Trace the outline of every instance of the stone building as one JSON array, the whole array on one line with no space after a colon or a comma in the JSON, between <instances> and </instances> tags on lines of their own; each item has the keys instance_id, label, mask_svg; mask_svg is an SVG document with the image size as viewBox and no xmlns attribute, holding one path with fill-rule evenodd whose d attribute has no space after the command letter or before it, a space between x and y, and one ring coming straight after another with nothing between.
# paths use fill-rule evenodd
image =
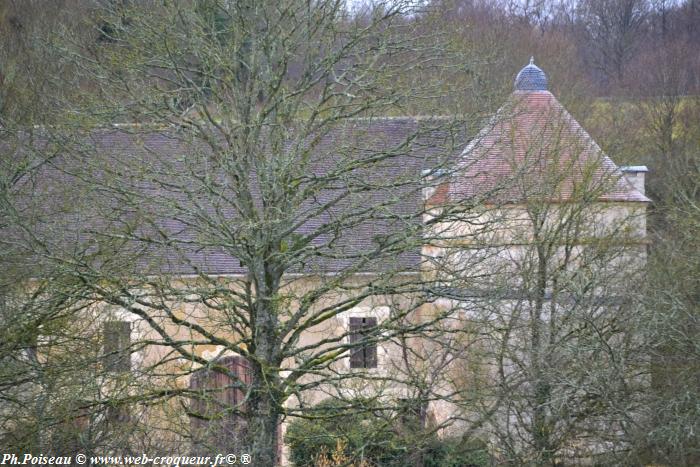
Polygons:
<instances>
[{"instance_id":1,"label":"stone building","mask_svg":"<svg viewBox=\"0 0 700 467\"><path fill-rule=\"evenodd\" d=\"M314 150L313 177L325 177L346 162L336 155L382 149L386 163L372 161L373 173L345 171L335 179L364 187L343 206L354 218L345 228L330 209L306 217L290 238L310 238L307 248L319 252L313 259L290 266L281 280L279 328L294 320L303 324L298 333L292 328L283 343L287 351L280 359L280 378L292 381L282 405L287 414L329 398L379 397L387 406L417 399L419 421L445 437L467 431L492 443L495 455L507 457L517 451L586 457L607 449L602 437L585 440L567 433L619 430L588 404L597 387L595 381L613 370L597 352L626 340L620 332L586 344L591 354L573 349L572 329L585 322L610 328L613 316L623 317L629 293L646 253L644 167L617 167L548 90L547 76L532 61L517 74L513 95L474 138L468 138L462 128L446 130L444 118L359 118L322 136ZM107 180L100 185L109 198L93 203L100 190L76 190L70 202L88 201L78 214L58 214L48 233L62 230L81 240L100 229L100 240L80 253L80 273L98 299L85 310L85 329L97 333L103 373L97 380L121 401L141 391L147 394L181 391L184 398L200 395L193 403L167 402L156 408L102 410L89 421L123 427L134 421L167 434L161 443L181 447L192 441L222 450L236 445L234 438L243 431L256 349L251 349L250 333L258 332L236 312L256 297L245 285L251 270L226 242L257 227L235 225L236 218L225 202L198 205L198 188L218 187L209 169L211 154L172 130L121 127L93 132L83 146L71 148L77 154L98 154L110 164L98 168L133 183L114 189ZM583 356L603 362L588 376L579 367ZM313 199L329 207L335 188L331 185ZM72 172L64 166L58 179L64 189ZM575 401L591 413L565 413ZM364 205L372 205L376 215L362 219ZM39 202L53 196L50 188L37 195ZM593 339L588 332L575 334L578 340ZM58 240L53 247L66 253L66 245ZM278 245L281 253L295 245Z\"/></svg>"}]
</instances>

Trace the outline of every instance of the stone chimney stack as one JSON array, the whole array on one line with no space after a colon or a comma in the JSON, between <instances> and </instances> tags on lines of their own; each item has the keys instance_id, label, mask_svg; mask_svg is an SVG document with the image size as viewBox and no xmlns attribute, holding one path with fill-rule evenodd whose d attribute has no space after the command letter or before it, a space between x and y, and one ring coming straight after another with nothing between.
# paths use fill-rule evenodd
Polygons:
<instances>
[{"instance_id":1,"label":"stone chimney stack","mask_svg":"<svg viewBox=\"0 0 700 467\"><path fill-rule=\"evenodd\" d=\"M645 173L648 172L648 168L645 166L621 166L620 169L627 180L637 191L644 195L645 193Z\"/></svg>"},{"instance_id":2,"label":"stone chimney stack","mask_svg":"<svg viewBox=\"0 0 700 467\"><path fill-rule=\"evenodd\" d=\"M446 177L447 171L444 169L428 169L423 171L424 186L422 192L423 201L425 202L427 206L436 206L446 203L449 197L449 184L448 177Z\"/></svg>"}]
</instances>

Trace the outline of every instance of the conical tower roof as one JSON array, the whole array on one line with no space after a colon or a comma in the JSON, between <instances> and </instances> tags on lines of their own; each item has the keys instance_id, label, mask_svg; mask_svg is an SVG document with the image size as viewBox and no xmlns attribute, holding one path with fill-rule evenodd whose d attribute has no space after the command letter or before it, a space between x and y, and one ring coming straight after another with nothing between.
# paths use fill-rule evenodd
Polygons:
<instances>
[{"instance_id":1,"label":"conical tower roof","mask_svg":"<svg viewBox=\"0 0 700 467\"><path fill-rule=\"evenodd\" d=\"M580 196L592 196L601 201L630 202L649 202L648 198L634 188L623 176L620 170L547 88L547 77L532 61L518 73L515 82L515 90L504 105L463 152L460 160L461 172L451 183L450 199L463 199L478 196L496 202L520 203L526 200L541 199L552 202L569 201Z\"/></svg>"}]
</instances>

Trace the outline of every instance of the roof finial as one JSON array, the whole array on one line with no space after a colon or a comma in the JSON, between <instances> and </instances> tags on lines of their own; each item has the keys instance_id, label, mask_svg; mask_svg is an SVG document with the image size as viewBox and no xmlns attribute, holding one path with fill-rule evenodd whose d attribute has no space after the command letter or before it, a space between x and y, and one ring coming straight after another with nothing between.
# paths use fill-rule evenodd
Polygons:
<instances>
[{"instance_id":1,"label":"roof finial","mask_svg":"<svg viewBox=\"0 0 700 467\"><path fill-rule=\"evenodd\" d=\"M529 64L524 67L518 74L515 81L515 91L546 91L548 87L547 78L544 72L534 64L534 56L531 56Z\"/></svg>"}]
</instances>

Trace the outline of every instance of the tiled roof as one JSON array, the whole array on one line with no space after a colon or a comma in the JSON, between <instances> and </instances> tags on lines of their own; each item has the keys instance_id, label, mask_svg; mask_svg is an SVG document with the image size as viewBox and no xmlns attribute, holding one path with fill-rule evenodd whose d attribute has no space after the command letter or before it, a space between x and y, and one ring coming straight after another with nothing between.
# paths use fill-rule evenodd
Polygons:
<instances>
[{"instance_id":1,"label":"tiled roof","mask_svg":"<svg viewBox=\"0 0 700 467\"><path fill-rule=\"evenodd\" d=\"M359 217L368 206L383 206L375 216L317 236L311 244L319 253L292 267L290 272L327 274L345 270L379 242L410 229L421 227L419 214L423 208L424 176L435 179L428 206L480 196L488 201L517 203L533 198L555 201L568 200L593 168L587 187L603 186L597 194L599 200L645 202L649 200L633 188L583 129L548 91L516 91L495 117L468 145L464 128L446 129L447 120L404 118L357 119L346 122L323 135L312 150L308 178L323 177L342 165L374 157L381 150L389 157L345 172L334 189L347 189L350 185L370 187L341 204L311 216L295 231L302 236L338 220L341 210L348 210ZM205 196L198 205L199 215L218 217L223 223L220 227L198 221L192 208L203 187L190 183L205 172L210 156L201 141L195 142L172 130L127 127L92 131L79 145L83 155L66 159L90 165L93 157L110 162L110 170L132 189L142 190L144 204L136 211L153 213L159 229L173 240L172 245L144 241L129 251L137 252L136 264L141 272L183 274L239 274L245 272L232 247L225 247L240 226L224 191L219 200ZM51 232L59 232L79 243L94 231L126 228L129 218L136 215L128 199L118 200L119 192L86 187L75 191L81 196L117 196L113 199L84 203L86 208L72 217L57 211L48 215ZM385 269L416 270L421 260L419 243L411 251L404 250L362 266L365 272ZM49 212L52 189L72 184L58 161L54 167L44 167L44 195L31 194ZM323 205L335 195L333 189L325 189L308 198L300 209ZM441 159L453 167L447 171L435 169ZM250 175L253 186L258 178L254 170Z\"/></svg>"},{"instance_id":2,"label":"tiled roof","mask_svg":"<svg viewBox=\"0 0 700 467\"><path fill-rule=\"evenodd\" d=\"M86 239L96 231L127 229L127 220L148 212L156 219L158 228L173 240L171 245L155 244L147 240L138 242L128 251L138 252L137 267L143 273L194 274L200 272L211 274L240 274L246 271L231 248L226 248L239 228L238 214L225 198L229 193L203 195L203 187L194 181L205 172L208 150L201 140L194 142L171 130L124 127L94 131L66 153L82 155L68 157L65 162L55 161L54 167L45 167L42 179L48 191L67 185L77 186L85 182L65 174L63 164L83 164L88 167L97 159L108 164L112 177L118 175L121 180L115 183L105 180L111 189L89 188L90 180L78 191L86 196L104 197L82 205L80 213L73 216L52 214L50 232L62 231L67 239ZM310 195L299 209L309 211L328 202L342 190L352 188L358 191L331 208L310 216L295 232L299 235L306 235L337 220L348 212L358 220L343 228L318 235L311 243L319 252L291 268L290 272L327 274L342 271L362 260L362 255L373 250L382 240L420 226L422 205L422 172L435 166L436 161L456 159L466 145L464 130L451 130L448 119L406 118L353 119L331 130L315 144L309 165L308 184L344 166L344 170L331 187ZM420 261L420 246L417 241L413 248L389 254L365 265L360 271L394 270L415 270ZM119 184L124 184L132 193L142 191L136 197L120 199ZM379 207L367 220L364 213L370 205ZM208 216L221 224L220 229L203 221ZM249 182L255 186L259 179L253 168ZM364 163L380 153L384 156L380 160ZM41 198L50 203L51 195L46 192ZM100 173L100 161L91 170ZM136 210L133 199L143 200ZM143 237L154 236L153 232L142 232ZM104 206L117 208L112 212ZM297 189L304 189L305 181Z\"/></svg>"},{"instance_id":3,"label":"tiled roof","mask_svg":"<svg viewBox=\"0 0 700 467\"><path fill-rule=\"evenodd\" d=\"M450 198L454 200L476 196L482 196L494 202L510 202L514 203L537 199L553 202L567 201L585 191L594 194L599 201L648 202L648 198L636 190L623 176L620 170L549 91L535 91L515 91L504 105L477 137L472 140L461 156L462 172L451 183Z\"/></svg>"}]
</instances>

